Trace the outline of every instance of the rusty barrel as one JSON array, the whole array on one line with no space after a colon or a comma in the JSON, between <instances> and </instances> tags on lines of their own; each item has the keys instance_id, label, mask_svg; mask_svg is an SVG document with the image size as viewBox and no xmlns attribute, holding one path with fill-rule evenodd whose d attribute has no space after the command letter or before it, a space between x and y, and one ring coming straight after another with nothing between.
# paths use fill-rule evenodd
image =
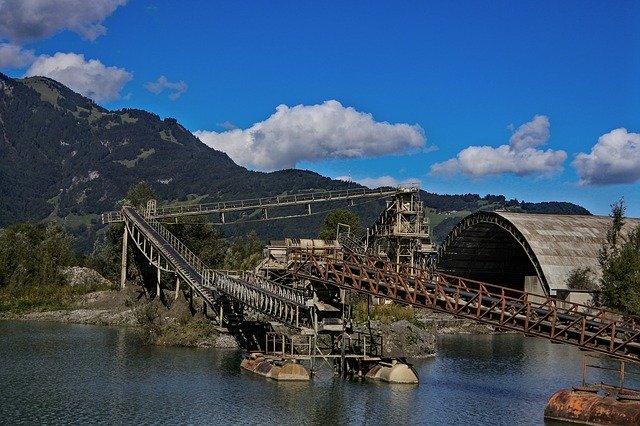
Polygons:
<instances>
[{"instance_id":1,"label":"rusty barrel","mask_svg":"<svg viewBox=\"0 0 640 426\"><path fill-rule=\"evenodd\" d=\"M619 392L614 390L597 387L577 387L572 389L563 389L554 393L547 403L544 414L545 418L557 420L574 422L592 425L605 425L609 426L618 425L640 425L640 394Z\"/></svg>"}]
</instances>

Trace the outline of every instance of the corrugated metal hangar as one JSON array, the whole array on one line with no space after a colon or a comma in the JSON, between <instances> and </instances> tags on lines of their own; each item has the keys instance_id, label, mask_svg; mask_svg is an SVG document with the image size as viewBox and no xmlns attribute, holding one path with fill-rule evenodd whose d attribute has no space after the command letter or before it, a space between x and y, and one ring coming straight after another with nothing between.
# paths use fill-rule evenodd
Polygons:
<instances>
[{"instance_id":1,"label":"corrugated metal hangar","mask_svg":"<svg viewBox=\"0 0 640 426\"><path fill-rule=\"evenodd\" d=\"M598 261L598 253L606 237L606 233L611 223L611 218L606 216L553 215L504 212L476 212L463 219L447 236L438 252L437 269L442 272L536 293L553 294L558 290L565 290L567 277L577 268L590 267L599 276L601 272ZM628 232L640 223L640 219L626 218L623 233Z\"/></svg>"}]
</instances>

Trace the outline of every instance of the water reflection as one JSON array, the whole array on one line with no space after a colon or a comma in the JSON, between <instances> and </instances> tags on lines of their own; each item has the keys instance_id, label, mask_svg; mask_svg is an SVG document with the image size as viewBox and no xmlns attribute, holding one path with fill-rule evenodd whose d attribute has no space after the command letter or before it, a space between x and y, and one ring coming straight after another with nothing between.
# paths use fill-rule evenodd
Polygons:
<instances>
[{"instance_id":1,"label":"water reflection","mask_svg":"<svg viewBox=\"0 0 640 426\"><path fill-rule=\"evenodd\" d=\"M421 380L420 386L396 386L368 381L345 381L333 377L331 368L324 366L311 383L282 383L268 380L239 369L241 354L237 351L155 347L143 345L137 330L73 325L0 321L0 361L5 368L0 369L0 418L4 424L56 424L79 423L106 424L323 424L438 424L541 425L545 402L554 391L580 383L582 354L573 347L551 344L543 340L511 334L475 336L444 336L439 340L437 357L414 361ZM615 382L619 379L614 372L598 372L592 380Z\"/></svg>"}]
</instances>

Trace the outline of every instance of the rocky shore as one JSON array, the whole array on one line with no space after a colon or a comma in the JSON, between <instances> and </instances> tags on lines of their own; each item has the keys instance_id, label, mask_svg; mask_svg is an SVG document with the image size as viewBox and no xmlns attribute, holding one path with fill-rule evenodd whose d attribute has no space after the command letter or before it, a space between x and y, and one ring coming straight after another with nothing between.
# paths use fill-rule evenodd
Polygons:
<instances>
[{"instance_id":1,"label":"rocky shore","mask_svg":"<svg viewBox=\"0 0 640 426\"><path fill-rule=\"evenodd\" d=\"M184 346L230 348L238 348L238 344L231 335L221 332L209 322L200 316L192 317L185 301L180 298L175 302L173 292L165 292L165 300L172 301L168 308L158 301L147 301L141 287L130 286L120 291L113 290L93 292L79 297L70 309L50 311L21 313L1 313L0 319L26 320L99 325L139 327L142 333L146 333L153 344L168 346ZM476 333L491 333L494 329L468 320L460 320L444 314L437 314L425 309L417 309L413 320L403 320L392 322L370 321L371 332L383 335L383 355L391 357L404 356L410 358L426 357L435 355L437 335L442 334ZM367 324L359 324L356 329L365 330Z\"/></svg>"}]
</instances>

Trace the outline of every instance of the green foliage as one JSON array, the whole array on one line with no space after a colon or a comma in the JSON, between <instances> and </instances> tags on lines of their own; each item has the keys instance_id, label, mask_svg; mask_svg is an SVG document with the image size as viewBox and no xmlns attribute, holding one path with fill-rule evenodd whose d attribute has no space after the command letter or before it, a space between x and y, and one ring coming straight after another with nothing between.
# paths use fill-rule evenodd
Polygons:
<instances>
[{"instance_id":1,"label":"green foliage","mask_svg":"<svg viewBox=\"0 0 640 426\"><path fill-rule=\"evenodd\" d=\"M247 235L248 236L234 238L230 243L227 249L223 265L223 269L232 270L246 270L253 269L260 261L262 257L262 251L264 244L258 237L254 230Z\"/></svg>"},{"instance_id":2,"label":"green foliage","mask_svg":"<svg viewBox=\"0 0 640 426\"><path fill-rule=\"evenodd\" d=\"M99 273L104 277L113 281L117 281L120 277L121 253L123 238L124 224L113 224L105 228L105 232L101 233L95 241L93 252L88 256L82 258L79 264L93 269Z\"/></svg>"},{"instance_id":3,"label":"green foliage","mask_svg":"<svg viewBox=\"0 0 640 426\"><path fill-rule=\"evenodd\" d=\"M192 347L205 340L218 334L211 322L202 317L193 317L188 312L173 320L163 316L161 304L155 300L148 300L141 304L137 304L133 310L134 315L137 323L145 332L149 343L161 346L179 346Z\"/></svg>"},{"instance_id":4,"label":"green foliage","mask_svg":"<svg viewBox=\"0 0 640 426\"><path fill-rule=\"evenodd\" d=\"M178 224L171 224L167 225L168 229L208 266L212 268L221 268L224 263L228 244L223 235L219 230L212 225L207 223L198 223L190 218L185 218Z\"/></svg>"},{"instance_id":5,"label":"green foliage","mask_svg":"<svg viewBox=\"0 0 640 426\"><path fill-rule=\"evenodd\" d=\"M259 263L264 245L255 232L251 232L246 236L226 239L220 231L212 225L207 223L198 223L185 218L184 223L167 225L168 229L208 266L215 269L238 270L244 270L251 269Z\"/></svg>"},{"instance_id":6,"label":"green foliage","mask_svg":"<svg viewBox=\"0 0 640 426\"><path fill-rule=\"evenodd\" d=\"M418 340L417 336L413 334L408 334L405 339L406 344L409 345L413 345L417 344Z\"/></svg>"},{"instance_id":7,"label":"green foliage","mask_svg":"<svg viewBox=\"0 0 640 426\"><path fill-rule=\"evenodd\" d=\"M413 308L396 304L369 305L369 312L367 312L367 301L355 303L352 309L352 317L356 323L365 323L367 320L367 315L369 315L369 319L381 321L386 324L390 324L403 319L413 323L415 322L415 313Z\"/></svg>"},{"instance_id":8,"label":"green foliage","mask_svg":"<svg viewBox=\"0 0 640 426\"><path fill-rule=\"evenodd\" d=\"M55 285L60 285L65 282L60 268L70 265L71 257L72 238L67 234L56 224L43 225L25 224L17 224L0 231L0 286Z\"/></svg>"},{"instance_id":9,"label":"green foliage","mask_svg":"<svg viewBox=\"0 0 640 426\"><path fill-rule=\"evenodd\" d=\"M627 314L640 315L640 225L629 234L627 238L614 253L607 258L603 266L603 271L601 295L602 304L619 310Z\"/></svg>"},{"instance_id":10,"label":"green foliage","mask_svg":"<svg viewBox=\"0 0 640 426\"><path fill-rule=\"evenodd\" d=\"M37 310L48 310L69 308L76 296L93 291L106 289L105 285L95 282L90 282L75 286L67 285L63 272L64 268L75 262L72 252L73 238L58 225L53 223L47 224L25 224L10 225L7 229L0 229L0 311L8 311L19 312Z\"/></svg>"},{"instance_id":11,"label":"green foliage","mask_svg":"<svg viewBox=\"0 0 640 426\"><path fill-rule=\"evenodd\" d=\"M193 317L187 313L176 320L162 327L157 334L153 342L154 344L164 346L179 346L190 347L197 346L201 342L217 335L218 333L211 322L201 317Z\"/></svg>"},{"instance_id":12,"label":"green foliage","mask_svg":"<svg viewBox=\"0 0 640 426\"><path fill-rule=\"evenodd\" d=\"M144 181L142 181L130 188L126 196L126 203L141 211L145 209L148 201L152 199L157 199L156 195L149 185Z\"/></svg>"},{"instance_id":13,"label":"green foliage","mask_svg":"<svg viewBox=\"0 0 640 426\"><path fill-rule=\"evenodd\" d=\"M10 286L0 287L0 312L12 312L19 313L24 312L57 310L68 309L72 307L74 302L78 296L96 291L112 289L110 287L101 284L94 283L83 286L36 285L32 284L20 286Z\"/></svg>"},{"instance_id":14,"label":"green foliage","mask_svg":"<svg viewBox=\"0 0 640 426\"><path fill-rule=\"evenodd\" d=\"M569 276L566 281L566 285L568 289L583 290L594 291L598 289L598 285L595 278L595 274L593 270L587 266L583 268L577 268L573 270Z\"/></svg>"},{"instance_id":15,"label":"green foliage","mask_svg":"<svg viewBox=\"0 0 640 426\"><path fill-rule=\"evenodd\" d=\"M610 216L612 220L611 225L607 233L606 239L599 254L599 258L602 274L600 299L603 304L627 314L640 315L640 225L633 230L625 237L621 231L624 224L624 214L626 209L623 198L611 206L612 210Z\"/></svg>"},{"instance_id":16,"label":"green foliage","mask_svg":"<svg viewBox=\"0 0 640 426\"><path fill-rule=\"evenodd\" d=\"M324 239L331 240L336 238L337 232L338 224L346 225L350 227L350 234L354 236L359 236L361 232L360 218L355 213L347 209L339 209L331 212L325 217L324 224L318 235L319 239Z\"/></svg>"}]
</instances>

